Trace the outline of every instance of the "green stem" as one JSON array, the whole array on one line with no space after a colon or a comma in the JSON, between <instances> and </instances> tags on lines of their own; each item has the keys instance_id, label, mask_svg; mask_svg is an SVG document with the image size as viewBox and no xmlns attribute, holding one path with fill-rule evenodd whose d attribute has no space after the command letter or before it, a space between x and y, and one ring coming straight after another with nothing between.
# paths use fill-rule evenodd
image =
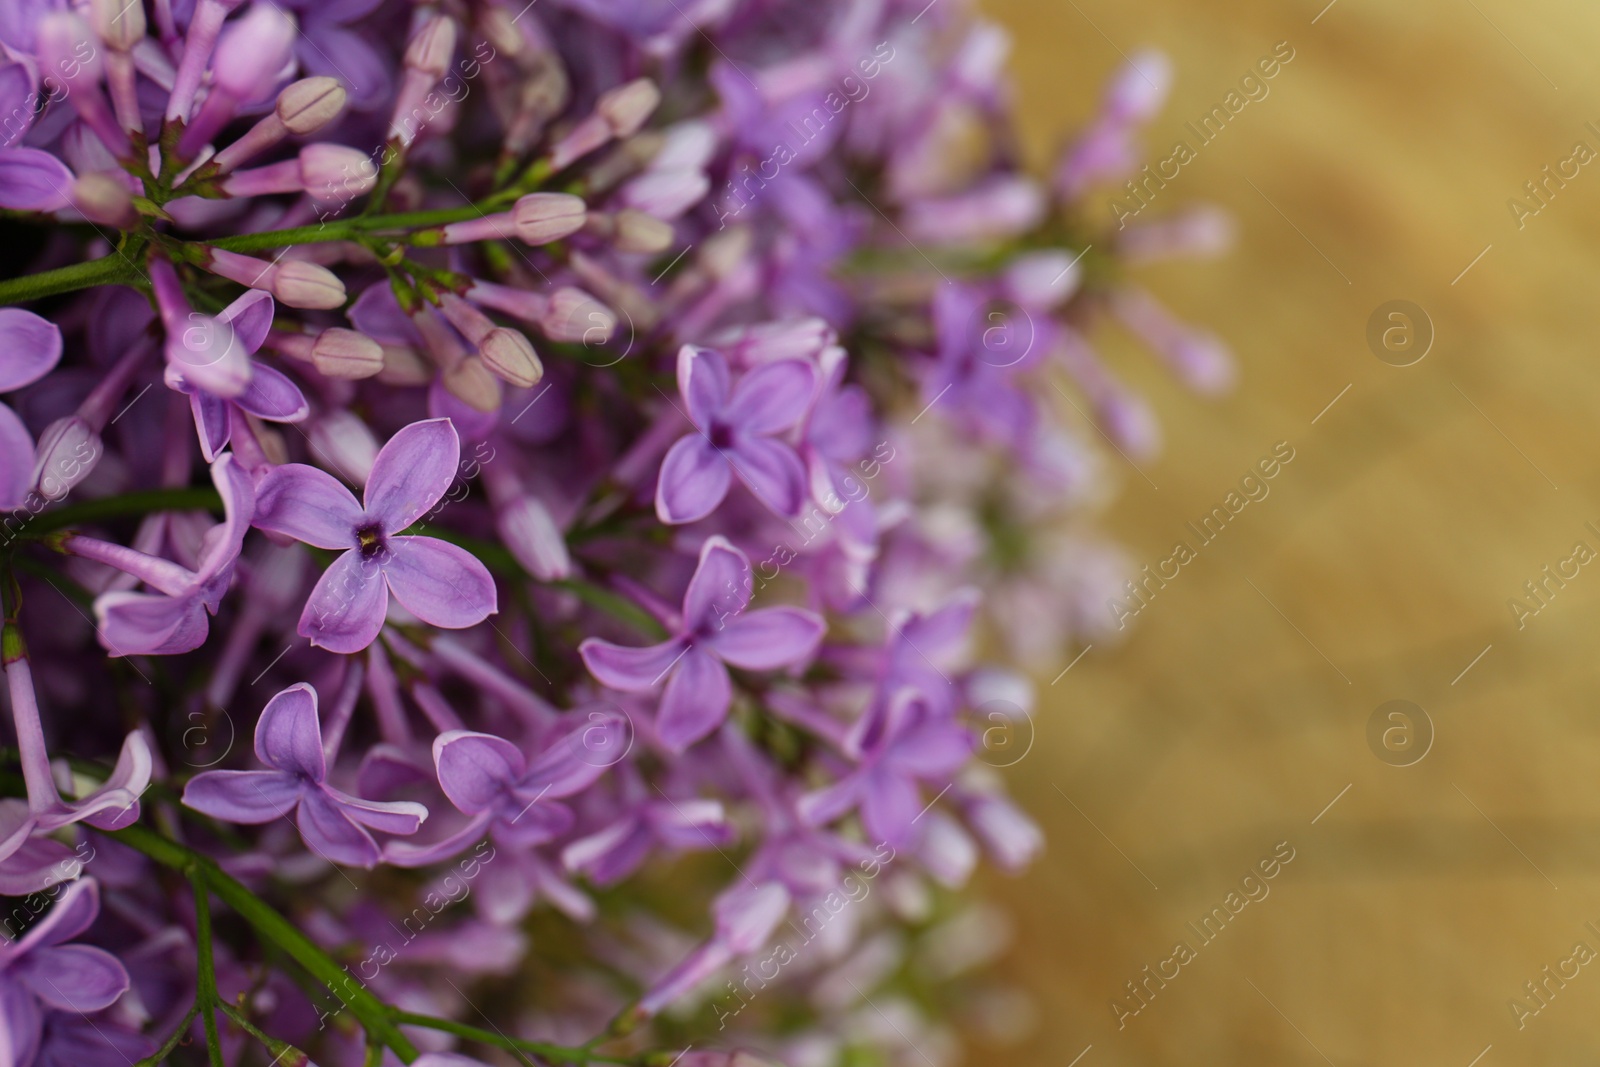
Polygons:
<instances>
[{"instance_id":1,"label":"green stem","mask_svg":"<svg viewBox=\"0 0 1600 1067\"><path fill-rule=\"evenodd\" d=\"M166 1041L154 1054L137 1062L133 1067L157 1067L167 1059L186 1035L190 1026L200 1010L198 1000L191 1007L184 1018L171 1034Z\"/></svg>"},{"instance_id":2,"label":"green stem","mask_svg":"<svg viewBox=\"0 0 1600 1067\"><path fill-rule=\"evenodd\" d=\"M262 1045L268 1053L274 1056L273 1064L285 1067L302 1067L309 1062L309 1057L301 1050L291 1044L272 1037L255 1026L241 1011L225 1001L218 999L217 1006L227 1017Z\"/></svg>"},{"instance_id":3,"label":"green stem","mask_svg":"<svg viewBox=\"0 0 1600 1067\"><path fill-rule=\"evenodd\" d=\"M213 893L249 923L263 937L279 947L348 1006L369 1035L395 1052L404 1063L411 1063L419 1053L394 1024L390 1009L288 920L241 883L224 872L214 861L137 823L108 835L163 865L203 881Z\"/></svg>"},{"instance_id":4,"label":"green stem","mask_svg":"<svg viewBox=\"0 0 1600 1067\"><path fill-rule=\"evenodd\" d=\"M586 1048L575 1048L510 1037L496 1031L486 1030L454 1021L416 1013L397 1011L393 1017L401 1024L417 1026L449 1033L485 1044L513 1051L526 1051L561 1063L584 1064L591 1062L628 1065L634 1061L597 1054Z\"/></svg>"},{"instance_id":5,"label":"green stem","mask_svg":"<svg viewBox=\"0 0 1600 1067\"><path fill-rule=\"evenodd\" d=\"M173 510L201 510L220 511L222 507L220 497L214 488L207 486L159 489L139 491L77 503L41 513L23 527L23 532L17 536L35 538L58 529L115 518L145 515L154 512Z\"/></svg>"},{"instance_id":6,"label":"green stem","mask_svg":"<svg viewBox=\"0 0 1600 1067\"><path fill-rule=\"evenodd\" d=\"M359 235L392 230L403 230L442 225L477 218L489 213L474 204L460 207L384 215L360 216L328 221L306 226L215 239L207 243L212 247L241 253L295 245L347 240Z\"/></svg>"},{"instance_id":7,"label":"green stem","mask_svg":"<svg viewBox=\"0 0 1600 1067\"><path fill-rule=\"evenodd\" d=\"M194 893L197 924L198 958L197 1002L204 1028L211 1067L224 1067L220 1037L215 1017L215 1010L218 1002L212 941L209 893L205 878L197 867L190 866L188 874Z\"/></svg>"},{"instance_id":8,"label":"green stem","mask_svg":"<svg viewBox=\"0 0 1600 1067\"><path fill-rule=\"evenodd\" d=\"M114 252L107 256L51 270L0 281L0 305L11 305L94 286L132 281L142 276L136 264L121 252Z\"/></svg>"}]
</instances>

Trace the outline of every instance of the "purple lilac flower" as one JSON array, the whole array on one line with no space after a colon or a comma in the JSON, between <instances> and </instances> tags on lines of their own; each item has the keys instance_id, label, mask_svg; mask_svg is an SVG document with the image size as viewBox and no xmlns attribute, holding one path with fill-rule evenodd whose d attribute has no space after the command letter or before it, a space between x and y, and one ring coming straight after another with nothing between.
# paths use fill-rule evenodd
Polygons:
<instances>
[{"instance_id":1,"label":"purple lilac flower","mask_svg":"<svg viewBox=\"0 0 1600 1067\"><path fill-rule=\"evenodd\" d=\"M671 640L640 648L621 646L592 637L578 647L588 669L603 684L625 692L645 692L666 681L657 716L657 734L664 745L678 753L715 730L728 713L732 690L727 665L749 670L772 670L802 663L813 654L826 628L824 621L812 612L790 607L774 607L746 613L752 594L751 566L746 556L721 536L709 538L701 548L699 563L689 583Z\"/></svg>"},{"instance_id":2,"label":"purple lilac flower","mask_svg":"<svg viewBox=\"0 0 1600 1067\"><path fill-rule=\"evenodd\" d=\"M62 336L56 325L30 312L14 308L0 308L0 394L8 393L38 381L56 366L62 355ZM0 402L0 508L13 508L22 504L30 484L34 461L34 441L12 408ZM5 178L0 173L0 186Z\"/></svg>"},{"instance_id":3,"label":"purple lilac flower","mask_svg":"<svg viewBox=\"0 0 1600 1067\"><path fill-rule=\"evenodd\" d=\"M35 1061L48 1012L90 1013L109 1007L129 988L129 974L115 956L99 947L70 943L92 925L100 909L98 882L89 877L71 884L60 896L51 910L19 939L0 944L0 1056L0 1060L22 1067Z\"/></svg>"},{"instance_id":4,"label":"purple lilac flower","mask_svg":"<svg viewBox=\"0 0 1600 1067\"><path fill-rule=\"evenodd\" d=\"M414 834L428 816L427 808L413 802L369 802L329 786L316 691L303 682L277 693L263 710L257 724L254 744L256 756L269 770L208 770L192 778L183 790L184 805L224 821L250 825L270 822L294 814L301 836L314 853L332 863L369 868L378 863L381 851L369 830L400 835Z\"/></svg>"},{"instance_id":5,"label":"purple lilac flower","mask_svg":"<svg viewBox=\"0 0 1600 1067\"><path fill-rule=\"evenodd\" d=\"M712 513L726 496L734 474L767 506L782 516L799 513L805 492L805 471L792 446L776 438L799 421L808 407L815 384L815 371L809 364L796 360L774 361L746 373L734 387L726 359L719 353L686 345L678 354L677 373L680 394L696 431L677 441L663 459L656 495L656 511L663 522L676 524L695 521Z\"/></svg>"},{"instance_id":6,"label":"purple lilac flower","mask_svg":"<svg viewBox=\"0 0 1600 1067\"><path fill-rule=\"evenodd\" d=\"M254 526L326 549L345 550L318 582L300 617L299 632L315 644L336 652L355 653L369 646L382 628L391 592L409 612L430 625L456 629L473 626L497 610L496 590L488 570L465 550L435 538L400 534L430 511L450 488L460 462L460 441L449 419L435 419L411 424L394 435L377 456L365 485L364 505L328 473L302 464L285 464L270 471L259 486Z\"/></svg>"}]
</instances>

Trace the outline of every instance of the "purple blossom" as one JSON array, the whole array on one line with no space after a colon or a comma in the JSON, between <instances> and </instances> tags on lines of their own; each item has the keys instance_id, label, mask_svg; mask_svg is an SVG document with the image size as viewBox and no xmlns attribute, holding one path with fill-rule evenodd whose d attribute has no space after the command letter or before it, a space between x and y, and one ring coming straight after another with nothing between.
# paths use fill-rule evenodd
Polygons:
<instances>
[{"instance_id":1,"label":"purple blossom","mask_svg":"<svg viewBox=\"0 0 1600 1067\"><path fill-rule=\"evenodd\" d=\"M696 431L675 442L663 460L656 493L656 512L663 522L674 524L692 522L710 515L726 497L734 473L764 505L781 515L797 515L805 498L805 471L792 446L776 438L803 418L815 385L815 369L799 360L781 360L752 369L733 387L727 362L718 352L686 345L678 353L677 374L680 393Z\"/></svg>"},{"instance_id":2,"label":"purple blossom","mask_svg":"<svg viewBox=\"0 0 1600 1067\"><path fill-rule=\"evenodd\" d=\"M263 709L255 730L255 755L270 770L223 770L202 772L191 779L184 789L183 804L220 820L250 825L270 822L294 813L301 836L311 851L331 863L370 869L380 861L380 849L368 828L399 835L414 834L428 816L427 809L418 803L368 801L340 791L327 783L327 762L319 719L317 692L302 682L278 693Z\"/></svg>"},{"instance_id":3,"label":"purple blossom","mask_svg":"<svg viewBox=\"0 0 1600 1067\"><path fill-rule=\"evenodd\" d=\"M60 896L53 908L19 939L0 944L0 1061L22 1067L33 1063L40 1046L46 1015L50 1012L87 1013L111 1006L129 987L129 974L113 954L95 946L69 943L86 932L99 913L99 884L90 877L71 884Z\"/></svg>"},{"instance_id":4,"label":"purple blossom","mask_svg":"<svg viewBox=\"0 0 1600 1067\"><path fill-rule=\"evenodd\" d=\"M662 743L677 753L715 730L728 713L732 690L727 665L760 672L800 664L812 656L826 629L823 619L811 612L787 606L746 612L752 593L751 568L747 557L723 537L709 538L701 548L699 563L685 593L680 616L668 641L642 648L621 646L593 637L578 646L586 666L600 683L625 692L645 692L666 681L655 728Z\"/></svg>"},{"instance_id":5,"label":"purple blossom","mask_svg":"<svg viewBox=\"0 0 1600 1067\"><path fill-rule=\"evenodd\" d=\"M254 511L255 493L249 477L230 453L212 463L212 479L223 501L225 521L210 528L203 537L198 568L193 571L130 549L84 537L72 537L65 547L74 554L103 561L147 582L156 592L117 590L101 594L94 603L100 644L113 655L169 655L191 651L204 643L209 631L208 615L215 615L227 590Z\"/></svg>"},{"instance_id":6,"label":"purple blossom","mask_svg":"<svg viewBox=\"0 0 1600 1067\"><path fill-rule=\"evenodd\" d=\"M409 612L430 625L453 629L472 627L497 611L496 587L487 569L466 550L435 538L400 534L429 512L450 488L460 461L459 437L449 419L435 419L411 424L395 434L380 451L367 478L363 504L328 473L303 464L286 464L271 470L259 485L254 526L326 549L345 550L318 582L302 612L298 630L314 644L336 652L355 653L369 646L382 628L391 592Z\"/></svg>"},{"instance_id":7,"label":"purple blossom","mask_svg":"<svg viewBox=\"0 0 1600 1067\"><path fill-rule=\"evenodd\" d=\"M0 394L11 392L36 382L54 369L62 355L62 336L56 325L30 312L14 308L0 308ZM32 481L35 442L13 410L0 402L0 508L13 508L22 504ZM7 183L0 172L0 187Z\"/></svg>"}]
</instances>

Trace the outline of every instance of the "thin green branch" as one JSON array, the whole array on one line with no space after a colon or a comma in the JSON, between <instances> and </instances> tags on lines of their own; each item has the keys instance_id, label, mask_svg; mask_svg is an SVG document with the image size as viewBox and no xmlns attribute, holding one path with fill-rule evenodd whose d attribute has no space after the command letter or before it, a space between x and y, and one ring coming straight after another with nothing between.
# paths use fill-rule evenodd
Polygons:
<instances>
[{"instance_id":1,"label":"thin green branch","mask_svg":"<svg viewBox=\"0 0 1600 1067\"><path fill-rule=\"evenodd\" d=\"M135 261L121 252L114 252L107 256L51 270L0 281L0 305L11 305L100 285L130 282L143 277Z\"/></svg>"},{"instance_id":2,"label":"thin green branch","mask_svg":"<svg viewBox=\"0 0 1600 1067\"><path fill-rule=\"evenodd\" d=\"M418 1054L416 1048L395 1026L389 1008L287 919L218 866L214 861L141 825L136 824L108 834L163 865L195 878L197 874L215 895L248 922L259 935L280 948L349 1007L368 1034L395 1052L404 1063L411 1063Z\"/></svg>"},{"instance_id":3,"label":"thin green branch","mask_svg":"<svg viewBox=\"0 0 1600 1067\"><path fill-rule=\"evenodd\" d=\"M149 513L170 510L223 510L220 496L214 488L207 486L144 490L76 503L41 513L24 525L16 536L20 538L36 538L53 531L81 524L125 517L141 517Z\"/></svg>"},{"instance_id":4,"label":"thin green branch","mask_svg":"<svg viewBox=\"0 0 1600 1067\"><path fill-rule=\"evenodd\" d=\"M157 1067L167 1059L186 1035L190 1026L200 1010L198 999L160 1048L150 1056L137 1061L133 1067Z\"/></svg>"},{"instance_id":5,"label":"thin green branch","mask_svg":"<svg viewBox=\"0 0 1600 1067\"><path fill-rule=\"evenodd\" d=\"M191 866L187 874L193 889L196 913L197 943L197 1003L204 1028L210 1067L224 1067L220 1036L214 1014L219 1000L216 984L211 927L209 892L205 878L198 867Z\"/></svg>"}]
</instances>

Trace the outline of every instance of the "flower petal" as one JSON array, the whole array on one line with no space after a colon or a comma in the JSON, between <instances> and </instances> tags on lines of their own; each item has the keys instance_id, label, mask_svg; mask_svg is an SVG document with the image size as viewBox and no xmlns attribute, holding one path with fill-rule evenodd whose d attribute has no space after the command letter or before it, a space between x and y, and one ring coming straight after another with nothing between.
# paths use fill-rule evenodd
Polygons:
<instances>
[{"instance_id":1,"label":"flower petal","mask_svg":"<svg viewBox=\"0 0 1600 1067\"><path fill-rule=\"evenodd\" d=\"M35 1063L42 1030L42 1012L38 1001L22 983L0 982L0 1064L17 1066Z\"/></svg>"},{"instance_id":2,"label":"flower petal","mask_svg":"<svg viewBox=\"0 0 1600 1067\"><path fill-rule=\"evenodd\" d=\"M757 367L747 373L733 391L726 408L726 419L749 433L772 434L790 428L798 422L810 406L816 384L816 372L811 364L797 360L780 360Z\"/></svg>"},{"instance_id":3,"label":"flower petal","mask_svg":"<svg viewBox=\"0 0 1600 1067\"><path fill-rule=\"evenodd\" d=\"M686 591L683 604L684 628L693 633L707 633L724 628L747 607L752 594L752 575L748 558L725 538L719 535L710 538L702 545L698 565Z\"/></svg>"},{"instance_id":4,"label":"flower petal","mask_svg":"<svg viewBox=\"0 0 1600 1067\"><path fill-rule=\"evenodd\" d=\"M708 516L724 499L730 484L729 460L705 436L697 432L680 438L668 451L661 465L656 494L656 511L662 522L670 524L688 523Z\"/></svg>"},{"instance_id":5,"label":"flower petal","mask_svg":"<svg viewBox=\"0 0 1600 1067\"><path fill-rule=\"evenodd\" d=\"M274 467L261 481L257 488L256 507L252 522L257 528L285 535L320 548L331 549L351 548L357 544L356 530L365 522L362 509L351 492L331 475L315 467L291 463Z\"/></svg>"},{"instance_id":6,"label":"flower petal","mask_svg":"<svg viewBox=\"0 0 1600 1067\"><path fill-rule=\"evenodd\" d=\"M298 811L297 824L303 840L311 851L330 863L370 869L378 864L381 853L372 835L351 819L338 804L321 790L308 790L303 797Z\"/></svg>"},{"instance_id":7,"label":"flower petal","mask_svg":"<svg viewBox=\"0 0 1600 1067\"><path fill-rule=\"evenodd\" d=\"M520 750L508 740L491 734L453 729L441 735L434 741L433 750L440 786L452 803L466 814L475 815L493 808L525 773L526 761Z\"/></svg>"},{"instance_id":8,"label":"flower petal","mask_svg":"<svg viewBox=\"0 0 1600 1067\"><path fill-rule=\"evenodd\" d=\"M223 770L202 772L190 780L185 787L182 798L184 805L202 813L226 822L250 825L265 823L288 815L300 801L301 785L290 776L278 771L252 771Z\"/></svg>"},{"instance_id":9,"label":"flower petal","mask_svg":"<svg viewBox=\"0 0 1600 1067\"><path fill-rule=\"evenodd\" d=\"M814 653L826 630L824 619L814 613L793 607L776 607L752 612L729 620L723 629L711 636L708 643L716 655L734 666L751 670L770 670L803 662Z\"/></svg>"},{"instance_id":10,"label":"flower petal","mask_svg":"<svg viewBox=\"0 0 1600 1067\"><path fill-rule=\"evenodd\" d=\"M189 394L191 409L203 458L209 463L215 461L231 439L231 413L227 401L201 389L193 389Z\"/></svg>"},{"instance_id":11,"label":"flower petal","mask_svg":"<svg viewBox=\"0 0 1600 1067\"><path fill-rule=\"evenodd\" d=\"M32 470L35 460L33 439L21 421L9 407L0 403L0 508L13 509L24 503L32 482Z\"/></svg>"},{"instance_id":12,"label":"flower petal","mask_svg":"<svg viewBox=\"0 0 1600 1067\"><path fill-rule=\"evenodd\" d=\"M58 326L29 311L9 307L0 309L0 393L10 392L37 381L56 366L62 354L62 337Z\"/></svg>"},{"instance_id":13,"label":"flower petal","mask_svg":"<svg viewBox=\"0 0 1600 1067\"><path fill-rule=\"evenodd\" d=\"M867 775L863 788L861 802L862 818L870 840L888 844L897 848L908 844L912 836L913 824L921 810L921 794L914 780L897 774L881 770Z\"/></svg>"},{"instance_id":14,"label":"flower petal","mask_svg":"<svg viewBox=\"0 0 1600 1067\"><path fill-rule=\"evenodd\" d=\"M387 613L389 589L376 562L363 559L359 550L351 549L340 556L318 581L304 607L298 625L298 632L313 644L335 652L347 654L361 651L368 647L381 631Z\"/></svg>"},{"instance_id":15,"label":"flower petal","mask_svg":"<svg viewBox=\"0 0 1600 1067\"><path fill-rule=\"evenodd\" d=\"M757 498L779 515L791 517L799 514L806 496L806 479L804 467L795 451L786 444L761 436L738 436L727 455L734 471Z\"/></svg>"},{"instance_id":16,"label":"flower petal","mask_svg":"<svg viewBox=\"0 0 1600 1067\"><path fill-rule=\"evenodd\" d=\"M494 581L487 569L476 557L461 547L430 537L396 537L389 540L390 552L381 569L391 591L404 607L423 622L443 628L460 629L475 625L497 611L497 593Z\"/></svg>"},{"instance_id":17,"label":"flower petal","mask_svg":"<svg viewBox=\"0 0 1600 1067\"><path fill-rule=\"evenodd\" d=\"M58 1010L85 1013L102 1010L115 1002L130 986L129 975L120 961L110 953L97 947L73 944L37 950L16 963L11 970L42 1002Z\"/></svg>"},{"instance_id":18,"label":"flower petal","mask_svg":"<svg viewBox=\"0 0 1600 1067\"><path fill-rule=\"evenodd\" d=\"M457 432L449 419L431 419L413 423L396 432L379 452L366 482L364 499L367 515L382 522L386 533L398 533L416 522L448 491L456 475L460 459L460 444Z\"/></svg>"},{"instance_id":19,"label":"flower petal","mask_svg":"<svg viewBox=\"0 0 1600 1067\"><path fill-rule=\"evenodd\" d=\"M207 531L200 556L197 578L201 583L219 575L237 559L255 511L256 496L251 476L230 454L216 461L211 470L212 479L223 501L225 521Z\"/></svg>"},{"instance_id":20,"label":"flower petal","mask_svg":"<svg viewBox=\"0 0 1600 1067\"><path fill-rule=\"evenodd\" d=\"M88 929L98 914L100 905L97 881L93 878L84 878L71 884L62 892L55 905L43 918L33 925L21 939L15 943L15 951L10 954L12 959L24 956L44 946L58 945L74 939Z\"/></svg>"},{"instance_id":21,"label":"flower petal","mask_svg":"<svg viewBox=\"0 0 1600 1067\"><path fill-rule=\"evenodd\" d=\"M253 365L252 380L234 401L242 409L265 420L283 423L296 423L304 420L309 413L309 406L302 392L294 382L281 372L258 361Z\"/></svg>"},{"instance_id":22,"label":"flower petal","mask_svg":"<svg viewBox=\"0 0 1600 1067\"><path fill-rule=\"evenodd\" d=\"M883 763L902 773L928 778L953 776L969 759L974 749L974 739L967 731L949 722L936 720L917 725L893 739L883 758Z\"/></svg>"},{"instance_id":23,"label":"flower petal","mask_svg":"<svg viewBox=\"0 0 1600 1067\"><path fill-rule=\"evenodd\" d=\"M719 353L692 345L685 345L678 351L677 374L680 392L685 402L690 419L702 430L708 429L721 412L728 399L730 376L726 359Z\"/></svg>"},{"instance_id":24,"label":"flower petal","mask_svg":"<svg viewBox=\"0 0 1600 1067\"><path fill-rule=\"evenodd\" d=\"M591 674L605 686L625 692L641 692L650 690L664 680L668 671L684 652L685 644L682 640L674 640L651 646L639 647L620 646L598 638L588 638L579 645L579 653Z\"/></svg>"},{"instance_id":25,"label":"flower petal","mask_svg":"<svg viewBox=\"0 0 1600 1067\"><path fill-rule=\"evenodd\" d=\"M661 743L674 752L681 752L716 729L727 716L731 698L731 681L722 663L701 649L691 648L678 664L664 691L657 716L656 731Z\"/></svg>"},{"instance_id":26,"label":"flower petal","mask_svg":"<svg viewBox=\"0 0 1600 1067\"><path fill-rule=\"evenodd\" d=\"M191 651L204 643L209 631L208 617L198 597L178 597L129 591L113 591L99 595L94 602L94 611L98 622L97 637L101 645L113 656L140 655L172 655Z\"/></svg>"},{"instance_id":27,"label":"flower petal","mask_svg":"<svg viewBox=\"0 0 1600 1067\"><path fill-rule=\"evenodd\" d=\"M617 735L622 718L614 715L605 717L606 721L588 721L554 740L547 749L533 760L513 789L524 801L539 797L560 798L570 796L587 788L620 758L612 741Z\"/></svg>"},{"instance_id":28,"label":"flower petal","mask_svg":"<svg viewBox=\"0 0 1600 1067\"><path fill-rule=\"evenodd\" d=\"M236 338L246 353L253 354L260 348L270 330L275 311L275 306L272 296L264 290L251 288L218 313L217 319L230 324L235 332Z\"/></svg>"},{"instance_id":29,"label":"flower petal","mask_svg":"<svg viewBox=\"0 0 1600 1067\"><path fill-rule=\"evenodd\" d=\"M70 190L76 179L68 168L52 154L35 148L17 147L0 151L0 207L23 211L57 211L71 205Z\"/></svg>"},{"instance_id":30,"label":"flower petal","mask_svg":"<svg viewBox=\"0 0 1600 1067\"><path fill-rule=\"evenodd\" d=\"M326 766L321 734L316 691L307 683L297 683L275 695L264 707L256 726L254 748L259 760L270 767L320 783L326 777Z\"/></svg>"},{"instance_id":31,"label":"flower petal","mask_svg":"<svg viewBox=\"0 0 1600 1067\"><path fill-rule=\"evenodd\" d=\"M854 808L858 802L862 791L862 780L860 774L851 774L828 786L804 794L797 802L796 809L802 819L807 825L815 827L829 824Z\"/></svg>"},{"instance_id":32,"label":"flower petal","mask_svg":"<svg viewBox=\"0 0 1600 1067\"><path fill-rule=\"evenodd\" d=\"M323 792L339 805L347 817L361 825L387 833L399 835L415 834L429 815L428 809L420 803L405 801L382 802L363 799L324 785Z\"/></svg>"}]
</instances>

